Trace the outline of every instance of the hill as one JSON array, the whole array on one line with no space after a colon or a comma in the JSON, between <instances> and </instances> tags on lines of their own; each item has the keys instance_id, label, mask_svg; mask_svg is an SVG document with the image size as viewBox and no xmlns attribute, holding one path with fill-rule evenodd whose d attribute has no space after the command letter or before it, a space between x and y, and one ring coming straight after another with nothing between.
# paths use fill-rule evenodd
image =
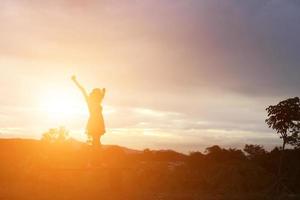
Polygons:
<instances>
[{"instance_id":1,"label":"hill","mask_svg":"<svg viewBox=\"0 0 300 200\"><path fill-rule=\"evenodd\" d=\"M48 144L43 142L39 140L31 139L24 139L14 138L12 139L0 139L0 150L1 152L10 151L8 152L14 151L18 151L22 152L27 151L37 151L41 149L45 148L45 146L51 146L51 144ZM88 144L73 139L69 139L63 143L64 148L75 151L81 148L88 148ZM134 154L141 153L141 151L132 149L126 147L122 147L117 145L102 145L103 150L119 149L119 150L129 154ZM52 146L59 146L59 144L52 144Z\"/></svg>"},{"instance_id":2,"label":"hill","mask_svg":"<svg viewBox=\"0 0 300 200\"><path fill-rule=\"evenodd\" d=\"M300 189L300 150L286 150L285 154L282 180L286 189L273 191L273 186L277 178L278 161L281 154L279 148L268 152L258 145L247 146L247 154L237 149L225 149L216 145L208 148L206 154L196 152L186 155L170 150L163 150L155 151L147 149L143 151L139 151L113 145L105 145L100 149L96 150L84 143L73 140L51 143L36 140L20 139L0 139L0 199L50 199L68 199L72 200L91 199L140 199L144 200L161 199L171 200L214 199L273 199L278 196L282 199L299 199Z\"/></svg>"}]
</instances>

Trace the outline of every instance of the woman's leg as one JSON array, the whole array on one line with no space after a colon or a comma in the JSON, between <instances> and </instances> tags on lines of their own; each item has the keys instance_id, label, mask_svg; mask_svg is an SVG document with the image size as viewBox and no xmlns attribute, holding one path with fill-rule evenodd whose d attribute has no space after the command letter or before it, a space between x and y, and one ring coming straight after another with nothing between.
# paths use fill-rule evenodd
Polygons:
<instances>
[{"instance_id":1,"label":"woman's leg","mask_svg":"<svg viewBox=\"0 0 300 200\"><path fill-rule=\"evenodd\" d=\"M101 145L100 140L100 136L98 135L94 135L93 138L92 145L95 147L97 147Z\"/></svg>"}]
</instances>

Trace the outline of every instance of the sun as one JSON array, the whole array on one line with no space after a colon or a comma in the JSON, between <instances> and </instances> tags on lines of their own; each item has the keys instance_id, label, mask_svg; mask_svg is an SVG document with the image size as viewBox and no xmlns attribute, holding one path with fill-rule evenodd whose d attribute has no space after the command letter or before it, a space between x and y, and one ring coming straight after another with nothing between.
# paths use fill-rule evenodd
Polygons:
<instances>
[{"instance_id":1,"label":"sun","mask_svg":"<svg viewBox=\"0 0 300 200\"><path fill-rule=\"evenodd\" d=\"M44 105L45 110L51 117L59 119L64 119L70 117L74 112L72 108L69 103L71 99L67 97L59 98L55 98L47 97L50 98L46 101L45 102L45 107Z\"/></svg>"},{"instance_id":2,"label":"sun","mask_svg":"<svg viewBox=\"0 0 300 200\"><path fill-rule=\"evenodd\" d=\"M69 121L75 118L78 114L82 114L85 113L84 101L77 95L72 93L73 92L68 92L68 90L58 89L54 89L43 93L40 98L40 106L39 106L41 111L45 114L47 118L53 122L62 123Z\"/></svg>"}]
</instances>

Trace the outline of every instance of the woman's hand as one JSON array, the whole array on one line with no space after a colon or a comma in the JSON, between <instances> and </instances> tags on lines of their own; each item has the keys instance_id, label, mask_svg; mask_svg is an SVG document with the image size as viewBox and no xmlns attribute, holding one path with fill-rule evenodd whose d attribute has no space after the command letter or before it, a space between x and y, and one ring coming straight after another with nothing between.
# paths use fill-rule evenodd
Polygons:
<instances>
[{"instance_id":1,"label":"woman's hand","mask_svg":"<svg viewBox=\"0 0 300 200\"><path fill-rule=\"evenodd\" d=\"M72 80L76 82L77 80L75 75L74 74L71 78Z\"/></svg>"},{"instance_id":2,"label":"woman's hand","mask_svg":"<svg viewBox=\"0 0 300 200\"><path fill-rule=\"evenodd\" d=\"M102 88L102 96L104 97L106 92L106 88Z\"/></svg>"}]
</instances>

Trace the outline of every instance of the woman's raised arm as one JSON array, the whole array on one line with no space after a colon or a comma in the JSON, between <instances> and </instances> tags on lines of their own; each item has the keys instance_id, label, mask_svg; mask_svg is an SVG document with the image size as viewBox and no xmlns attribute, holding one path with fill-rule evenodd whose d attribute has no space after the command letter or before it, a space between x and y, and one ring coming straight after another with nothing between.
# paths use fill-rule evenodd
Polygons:
<instances>
[{"instance_id":1,"label":"woman's raised arm","mask_svg":"<svg viewBox=\"0 0 300 200\"><path fill-rule=\"evenodd\" d=\"M106 88L103 88L102 91L102 95L104 99L104 97L106 92Z\"/></svg>"},{"instance_id":2,"label":"woman's raised arm","mask_svg":"<svg viewBox=\"0 0 300 200\"><path fill-rule=\"evenodd\" d=\"M76 78L76 76L72 76L71 78L72 80L80 90L81 91L83 95L87 102L88 98L88 95L84 87L80 84L79 83Z\"/></svg>"}]
</instances>

